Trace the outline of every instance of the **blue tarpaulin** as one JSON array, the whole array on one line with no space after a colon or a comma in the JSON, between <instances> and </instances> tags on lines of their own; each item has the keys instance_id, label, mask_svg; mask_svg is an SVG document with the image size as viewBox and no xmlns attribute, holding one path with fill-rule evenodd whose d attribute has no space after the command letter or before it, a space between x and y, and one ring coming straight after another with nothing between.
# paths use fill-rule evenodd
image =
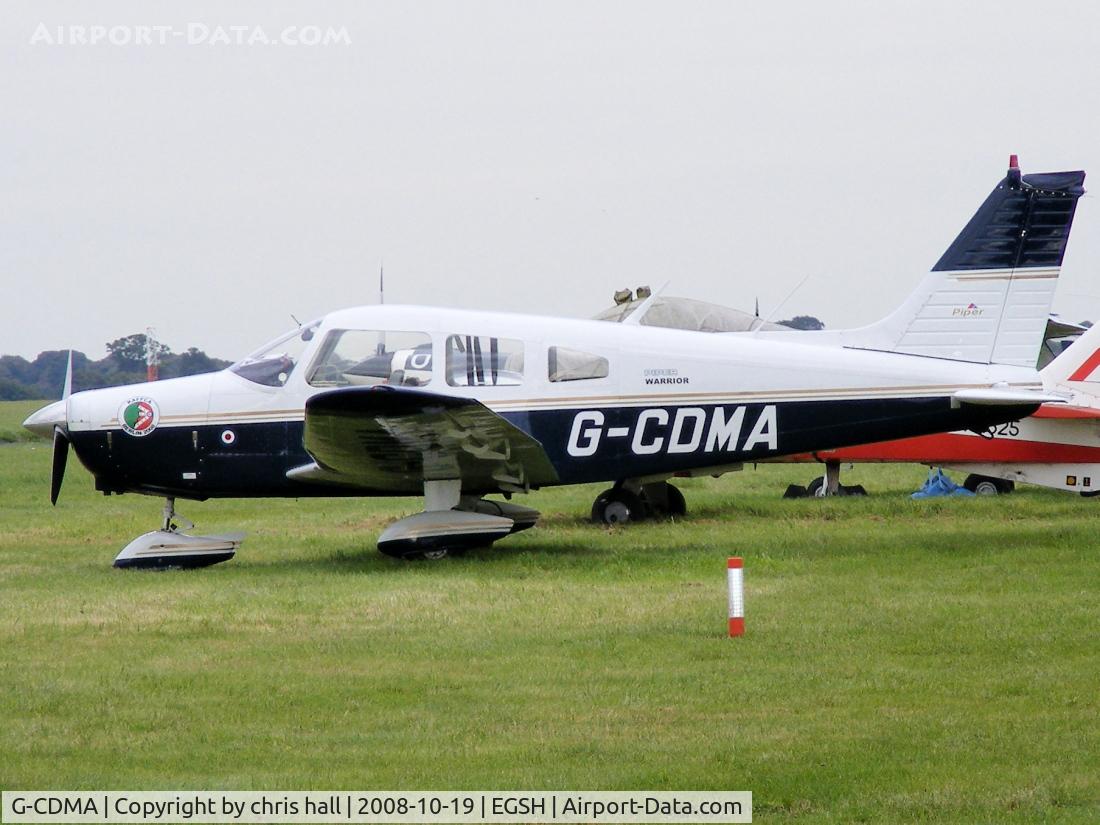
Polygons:
<instances>
[{"instance_id":1,"label":"blue tarpaulin","mask_svg":"<svg viewBox=\"0 0 1100 825\"><path fill-rule=\"evenodd\" d=\"M911 495L913 499L948 496L975 496L973 492L955 484L948 476L944 474L942 468L930 469L928 478L922 488Z\"/></svg>"}]
</instances>

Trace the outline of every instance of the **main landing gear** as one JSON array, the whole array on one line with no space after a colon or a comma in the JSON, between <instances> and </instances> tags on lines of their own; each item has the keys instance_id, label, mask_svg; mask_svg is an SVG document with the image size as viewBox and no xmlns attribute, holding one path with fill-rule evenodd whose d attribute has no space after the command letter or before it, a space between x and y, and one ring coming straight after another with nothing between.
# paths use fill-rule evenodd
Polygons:
<instances>
[{"instance_id":1,"label":"main landing gear","mask_svg":"<svg viewBox=\"0 0 1100 825\"><path fill-rule=\"evenodd\" d=\"M194 527L194 523L175 512L175 497L168 497L165 502L161 529L143 534L129 543L115 558L114 567L125 569L172 569L205 567L232 559L245 535L245 533L233 533L205 536L198 536L183 532Z\"/></svg>"},{"instance_id":2,"label":"main landing gear","mask_svg":"<svg viewBox=\"0 0 1100 825\"><path fill-rule=\"evenodd\" d=\"M998 495L1011 493L1014 489L1014 482L998 478L973 474L969 474L962 485L968 490L978 495Z\"/></svg>"},{"instance_id":3,"label":"main landing gear","mask_svg":"<svg viewBox=\"0 0 1100 825\"><path fill-rule=\"evenodd\" d=\"M383 554L408 560L435 560L462 554L470 549L488 546L500 538L534 526L540 514L537 510L508 502L492 501L469 495L461 495L461 480L425 481L425 511L399 520L388 526L379 537L378 548Z\"/></svg>"},{"instance_id":4,"label":"main landing gear","mask_svg":"<svg viewBox=\"0 0 1100 825\"><path fill-rule=\"evenodd\" d=\"M686 515L686 502L682 492L666 481L646 484L626 480L618 482L615 486L604 491L596 499L591 510L591 520L597 523L611 525L642 521L651 518L674 518Z\"/></svg>"},{"instance_id":5,"label":"main landing gear","mask_svg":"<svg viewBox=\"0 0 1100 825\"><path fill-rule=\"evenodd\" d=\"M861 485L855 485L847 486L840 484L840 461L825 461L825 475L816 477L805 487L798 485L789 485L783 498L819 497L836 496L863 496L867 495L865 488Z\"/></svg>"},{"instance_id":6,"label":"main landing gear","mask_svg":"<svg viewBox=\"0 0 1100 825\"><path fill-rule=\"evenodd\" d=\"M798 485L790 485L784 495L785 498L840 496L866 496L866 490L860 485L846 486L840 484L840 462L826 461L826 475L815 478L804 488ZM965 479L962 487L978 495L994 495L1011 493L1014 489L1014 482L998 478L972 474Z\"/></svg>"}]
</instances>

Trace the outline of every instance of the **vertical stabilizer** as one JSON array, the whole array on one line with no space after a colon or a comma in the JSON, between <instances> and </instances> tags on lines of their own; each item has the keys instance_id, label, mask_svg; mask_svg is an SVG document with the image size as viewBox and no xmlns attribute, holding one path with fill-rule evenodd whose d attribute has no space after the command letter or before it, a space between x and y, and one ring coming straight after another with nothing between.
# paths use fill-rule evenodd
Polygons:
<instances>
[{"instance_id":1,"label":"vertical stabilizer","mask_svg":"<svg viewBox=\"0 0 1100 825\"><path fill-rule=\"evenodd\" d=\"M1091 327L1073 342L1068 348L1041 370L1044 387L1049 390L1058 387L1088 394L1100 398L1100 324Z\"/></svg>"},{"instance_id":2,"label":"vertical stabilizer","mask_svg":"<svg viewBox=\"0 0 1100 825\"><path fill-rule=\"evenodd\" d=\"M844 346L889 351L970 362L1034 367L1038 357L1078 199L1083 193L1084 172L1076 171L1021 175L1014 154L1006 176L994 189L913 294L893 314L873 325L840 333Z\"/></svg>"}]
</instances>

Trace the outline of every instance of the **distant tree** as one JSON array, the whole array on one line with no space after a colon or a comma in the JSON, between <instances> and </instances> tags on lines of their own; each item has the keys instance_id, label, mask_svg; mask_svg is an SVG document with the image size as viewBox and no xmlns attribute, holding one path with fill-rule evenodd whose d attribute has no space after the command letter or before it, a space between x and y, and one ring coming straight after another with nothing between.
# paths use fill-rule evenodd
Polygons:
<instances>
[{"instance_id":1,"label":"distant tree","mask_svg":"<svg viewBox=\"0 0 1100 825\"><path fill-rule=\"evenodd\" d=\"M779 324L799 330L821 330L825 329L825 324L814 316L800 315L787 320L778 321Z\"/></svg>"},{"instance_id":2,"label":"distant tree","mask_svg":"<svg viewBox=\"0 0 1100 825\"><path fill-rule=\"evenodd\" d=\"M32 389L25 385L9 378L0 377L0 400L22 400L36 398L37 394Z\"/></svg>"},{"instance_id":3,"label":"distant tree","mask_svg":"<svg viewBox=\"0 0 1100 825\"><path fill-rule=\"evenodd\" d=\"M165 377L179 377L216 371L229 366L230 362L220 359L210 357L204 352L195 347L190 347L185 352L177 354L170 354L162 360L161 374Z\"/></svg>"},{"instance_id":4,"label":"distant tree","mask_svg":"<svg viewBox=\"0 0 1100 825\"><path fill-rule=\"evenodd\" d=\"M106 345L108 352L116 361L121 369L145 368L146 362L146 345L147 339L145 333L139 333L116 339ZM157 342L156 347L161 359L172 351L166 346Z\"/></svg>"},{"instance_id":5,"label":"distant tree","mask_svg":"<svg viewBox=\"0 0 1100 825\"><path fill-rule=\"evenodd\" d=\"M61 398L69 354L68 350L42 351L32 362L18 356L0 356L0 400ZM91 361L81 352L73 352L73 387L75 391L144 382L146 378L145 349L145 335L139 334L117 339L106 345L109 354L101 360ZM172 353L168 347L161 345L161 378L168 378L221 370L231 362L211 357L194 346L179 354Z\"/></svg>"},{"instance_id":6,"label":"distant tree","mask_svg":"<svg viewBox=\"0 0 1100 825\"><path fill-rule=\"evenodd\" d=\"M69 356L68 349L40 352L31 365L33 372L33 386L37 389L33 397L44 398L60 398L64 385ZM89 388L80 382L79 377L82 373L86 373L92 363L83 352L72 351L74 377L73 384L75 389L84 389Z\"/></svg>"},{"instance_id":7,"label":"distant tree","mask_svg":"<svg viewBox=\"0 0 1100 825\"><path fill-rule=\"evenodd\" d=\"M34 383L34 371L30 362L19 356L1 356L0 361L0 378L22 384Z\"/></svg>"}]
</instances>

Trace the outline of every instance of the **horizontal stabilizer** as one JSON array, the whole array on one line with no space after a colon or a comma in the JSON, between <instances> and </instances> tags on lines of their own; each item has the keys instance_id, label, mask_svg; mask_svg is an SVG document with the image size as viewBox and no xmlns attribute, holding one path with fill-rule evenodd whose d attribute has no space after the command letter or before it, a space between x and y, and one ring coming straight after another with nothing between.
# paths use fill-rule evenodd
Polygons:
<instances>
[{"instance_id":1,"label":"horizontal stabilizer","mask_svg":"<svg viewBox=\"0 0 1100 825\"><path fill-rule=\"evenodd\" d=\"M1005 388L986 388L961 390L953 394L953 404L968 404L988 406L1012 406L1052 404L1065 404L1065 399L1058 396L1040 392Z\"/></svg>"}]
</instances>

